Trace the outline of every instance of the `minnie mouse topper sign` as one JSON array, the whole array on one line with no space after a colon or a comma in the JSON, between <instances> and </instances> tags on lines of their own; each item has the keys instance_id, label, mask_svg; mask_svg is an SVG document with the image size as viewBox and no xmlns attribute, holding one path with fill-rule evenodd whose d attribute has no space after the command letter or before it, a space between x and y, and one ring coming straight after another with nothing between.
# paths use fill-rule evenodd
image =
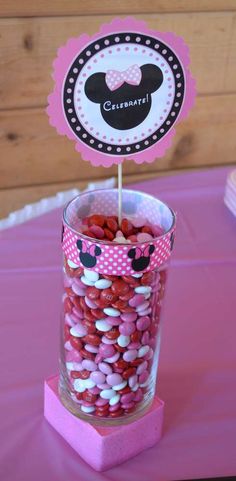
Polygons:
<instances>
[{"instance_id":1,"label":"minnie mouse topper sign","mask_svg":"<svg viewBox=\"0 0 236 481\"><path fill-rule=\"evenodd\" d=\"M156 158L164 155L165 151L170 145L175 132L174 126L178 121L186 116L193 103L195 95L195 83L188 69L188 49L183 40L171 33L163 33L149 30L143 21L128 18L123 20L115 19L109 24L102 26L100 32L91 37L85 34L69 40L65 46L59 49L58 56L54 62L55 89L48 99L49 103L47 110L51 123L57 130L59 134L65 135L76 142L76 150L80 152L84 160L88 160L95 166L109 167L113 164L121 164L125 158L134 160L136 163L151 162Z\"/></svg>"}]
</instances>

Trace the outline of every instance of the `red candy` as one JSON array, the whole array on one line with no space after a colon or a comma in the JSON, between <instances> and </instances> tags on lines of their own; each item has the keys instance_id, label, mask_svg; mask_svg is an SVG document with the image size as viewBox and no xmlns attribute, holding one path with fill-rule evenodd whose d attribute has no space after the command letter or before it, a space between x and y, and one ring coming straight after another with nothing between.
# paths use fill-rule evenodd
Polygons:
<instances>
[{"instance_id":1,"label":"red candy","mask_svg":"<svg viewBox=\"0 0 236 481\"><path fill-rule=\"evenodd\" d=\"M109 305L113 303L118 299L118 295L117 294L114 290L115 289L108 288L107 289L103 289L101 293L100 299L107 302L108 306ZM112 286L117 282L117 281L116 280Z\"/></svg>"},{"instance_id":2,"label":"red candy","mask_svg":"<svg viewBox=\"0 0 236 481\"><path fill-rule=\"evenodd\" d=\"M83 392L82 395L83 400L93 404L96 402L97 398L98 397L94 394L93 394L87 390Z\"/></svg>"},{"instance_id":3,"label":"red candy","mask_svg":"<svg viewBox=\"0 0 236 481\"><path fill-rule=\"evenodd\" d=\"M119 417L122 416L123 412L124 412L123 409L119 409L119 410L111 412L110 412L109 416L113 418Z\"/></svg>"},{"instance_id":4,"label":"red candy","mask_svg":"<svg viewBox=\"0 0 236 481\"><path fill-rule=\"evenodd\" d=\"M80 350L80 352L81 356L85 359L92 360L94 360L94 354L93 354L89 352L85 349L84 348Z\"/></svg>"},{"instance_id":5,"label":"red candy","mask_svg":"<svg viewBox=\"0 0 236 481\"><path fill-rule=\"evenodd\" d=\"M78 372L78 377L81 379L88 379L90 375L90 372L87 370L83 370Z\"/></svg>"},{"instance_id":6,"label":"red candy","mask_svg":"<svg viewBox=\"0 0 236 481\"><path fill-rule=\"evenodd\" d=\"M85 343L90 344L95 346L99 346L101 342L101 341L100 337L94 334L89 334L87 335L83 338L83 339Z\"/></svg>"},{"instance_id":7,"label":"red candy","mask_svg":"<svg viewBox=\"0 0 236 481\"><path fill-rule=\"evenodd\" d=\"M111 330L105 333L105 337L110 340L114 340L118 338L116 337L119 337L120 333L118 328L113 327Z\"/></svg>"},{"instance_id":8,"label":"red candy","mask_svg":"<svg viewBox=\"0 0 236 481\"><path fill-rule=\"evenodd\" d=\"M104 236L104 230L98 225L92 225L90 228L90 232L92 232L95 236L95 238L100 239L102 239Z\"/></svg>"},{"instance_id":9,"label":"red candy","mask_svg":"<svg viewBox=\"0 0 236 481\"><path fill-rule=\"evenodd\" d=\"M133 226L131 222L127 219L123 218L125 219L122 219L121 225L121 229L125 237L129 236L133 234Z\"/></svg>"},{"instance_id":10,"label":"red candy","mask_svg":"<svg viewBox=\"0 0 236 481\"><path fill-rule=\"evenodd\" d=\"M142 227L141 232L143 233L147 233L151 235L153 235L153 233L151 227L147 226L143 226L145 227Z\"/></svg>"},{"instance_id":11,"label":"red candy","mask_svg":"<svg viewBox=\"0 0 236 481\"><path fill-rule=\"evenodd\" d=\"M127 301L131 299L134 295L134 291L135 290L131 289L124 295L120 296L120 299L123 300Z\"/></svg>"},{"instance_id":12,"label":"red candy","mask_svg":"<svg viewBox=\"0 0 236 481\"><path fill-rule=\"evenodd\" d=\"M107 218L106 223L106 224L108 228L112 233L116 233L118 229L118 225L117 221L110 217L111 218Z\"/></svg>"},{"instance_id":13,"label":"red candy","mask_svg":"<svg viewBox=\"0 0 236 481\"><path fill-rule=\"evenodd\" d=\"M115 238L114 234L110 229L106 228L104 228L104 234L105 238L106 238L110 241L111 241Z\"/></svg>"},{"instance_id":14,"label":"red candy","mask_svg":"<svg viewBox=\"0 0 236 481\"><path fill-rule=\"evenodd\" d=\"M103 311L100 309L91 309L91 312L96 319L101 319L104 315Z\"/></svg>"},{"instance_id":15,"label":"red candy","mask_svg":"<svg viewBox=\"0 0 236 481\"><path fill-rule=\"evenodd\" d=\"M64 327L64 338L65 342L69 340L70 338L70 326L69 326L65 324Z\"/></svg>"},{"instance_id":16,"label":"red candy","mask_svg":"<svg viewBox=\"0 0 236 481\"><path fill-rule=\"evenodd\" d=\"M85 230L84 232L83 230L83 235L90 237L95 239L96 237L96 236L93 232L89 230Z\"/></svg>"},{"instance_id":17,"label":"red candy","mask_svg":"<svg viewBox=\"0 0 236 481\"><path fill-rule=\"evenodd\" d=\"M130 377L136 373L136 369L134 367L132 368L133 367L126 369L123 373L123 378L126 380L130 379L128 378Z\"/></svg>"},{"instance_id":18,"label":"red candy","mask_svg":"<svg viewBox=\"0 0 236 481\"><path fill-rule=\"evenodd\" d=\"M96 333L96 327L94 323L92 323L89 321L85 319L83 322L84 325L87 329L89 335L92 334Z\"/></svg>"},{"instance_id":19,"label":"red candy","mask_svg":"<svg viewBox=\"0 0 236 481\"><path fill-rule=\"evenodd\" d=\"M126 282L125 282L121 279L116 279L118 280L114 281L111 287L112 292L117 296L122 296L126 295L129 291L129 287Z\"/></svg>"},{"instance_id":20,"label":"red candy","mask_svg":"<svg viewBox=\"0 0 236 481\"><path fill-rule=\"evenodd\" d=\"M72 347L76 350L80 351L82 348L82 343L79 338L71 336L70 339L70 343Z\"/></svg>"},{"instance_id":21,"label":"red candy","mask_svg":"<svg viewBox=\"0 0 236 481\"><path fill-rule=\"evenodd\" d=\"M119 298L116 302L112 303L112 307L114 308L122 311L126 306L127 308L127 301L125 301L120 299Z\"/></svg>"},{"instance_id":22,"label":"red candy","mask_svg":"<svg viewBox=\"0 0 236 481\"><path fill-rule=\"evenodd\" d=\"M87 297L92 300L98 299L100 295L100 294L99 290L94 287L87 287L86 292Z\"/></svg>"},{"instance_id":23,"label":"red candy","mask_svg":"<svg viewBox=\"0 0 236 481\"><path fill-rule=\"evenodd\" d=\"M64 299L64 308L65 312L70 313L72 312L73 304L69 297L66 297L65 301Z\"/></svg>"},{"instance_id":24,"label":"red candy","mask_svg":"<svg viewBox=\"0 0 236 481\"><path fill-rule=\"evenodd\" d=\"M88 224L89 226L93 225L97 225L98 226L103 227L105 223L105 217L102 215L98 214L94 214L88 218Z\"/></svg>"}]
</instances>

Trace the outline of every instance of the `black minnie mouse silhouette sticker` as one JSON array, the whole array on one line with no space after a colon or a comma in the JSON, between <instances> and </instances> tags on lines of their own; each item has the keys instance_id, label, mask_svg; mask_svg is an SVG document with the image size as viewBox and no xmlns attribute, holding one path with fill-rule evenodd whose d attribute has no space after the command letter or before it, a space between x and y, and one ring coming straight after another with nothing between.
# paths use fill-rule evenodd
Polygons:
<instances>
[{"instance_id":1,"label":"black minnie mouse silhouette sticker","mask_svg":"<svg viewBox=\"0 0 236 481\"><path fill-rule=\"evenodd\" d=\"M77 247L78 248L80 252L79 256L80 260L84 267L91 268L95 266L97 261L96 257L100 256L102 252L100 247L96 245L92 245L88 246L83 242L79 239L76 243Z\"/></svg>"},{"instance_id":2,"label":"black minnie mouse silhouette sticker","mask_svg":"<svg viewBox=\"0 0 236 481\"><path fill-rule=\"evenodd\" d=\"M115 129L122 130L127 130L132 129L143 122L150 111L152 103L152 93L159 89L163 81L163 75L161 70L158 66L151 64L147 64L140 67L137 64L130 67L126 70L122 72L115 70L108 70L106 74L104 72L93 74L86 80L85 87L85 95L93 102L99 104L102 117L106 123Z\"/></svg>"},{"instance_id":3,"label":"black minnie mouse silhouette sticker","mask_svg":"<svg viewBox=\"0 0 236 481\"><path fill-rule=\"evenodd\" d=\"M163 155L170 145L175 132L173 128L177 121L185 117L193 103L195 95L195 84L188 69L189 60L188 49L182 39L172 34L149 30L143 21L128 18L126 19L115 19L109 24L103 25L99 33L92 36L84 35L69 40L66 46L59 49L57 58L54 63L55 90L49 97L49 105L47 109L51 124L57 128L58 133L76 141L76 148L85 160L89 160L95 166L102 165L106 167L123 162L124 158L133 159L136 163L151 162Z\"/></svg>"},{"instance_id":4,"label":"black minnie mouse silhouette sticker","mask_svg":"<svg viewBox=\"0 0 236 481\"><path fill-rule=\"evenodd\" d=\"M149 245L151 246L148 246L143 249L139 248L140 247L132 248L129 252L128 250L128 257L134 260L132 260L131 264L134 271L139 272L145 270L148 266L150 262L150 257L152 253L153 253L155 249L154 245Z\"/></svg>"}]
</instances>

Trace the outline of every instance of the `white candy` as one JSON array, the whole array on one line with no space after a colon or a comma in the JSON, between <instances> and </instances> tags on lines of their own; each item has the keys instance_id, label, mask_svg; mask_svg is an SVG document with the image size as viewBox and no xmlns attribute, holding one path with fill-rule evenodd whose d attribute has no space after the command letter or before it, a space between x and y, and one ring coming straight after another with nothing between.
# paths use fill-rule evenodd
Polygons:
<instances>
[{"instance_id":1,"label":"white candy","mask_svg":"<svg viewBox=\"0 0 236 481\"><path fill-rule=\"evenodd\" d=\"M79 265L68 259L67 261L67 265L68 264L70 268L78 268L79 266Z\"/></svg>"},{"instance_id":2,"label":"white candy","mask_svg":"<svg viewBox=\"0 0 236 481\"><path fill-rule=\"evenodd\" d=\"M76 391L81 393L85 391L86 389L86 388L84 384L84 380L80 379L76 379L74 382L74 388Z\"/></svg>"},{"instance_id":3,"label":"white candy","mask_svg":"<svg viewBox=\"0 0 236 481\"><path fill-rule=\"evenodd\" d=\"M114 386L113 385L113 390L117 391L122 389L126 387L127 386L127 382L125 379L123 382L118 385Z\"/></svg>"},{"instance_id":4,"label":"white candy","mask_svg":"<svg viewBox=\"0 0 236 481\"><path fill-rule=\"evenodd\" d=\"M153 289L149 286L139 286L135 288L135 292L138 294L149 294L152 290Z\"/></svg>"},{"instance_id":5,"label":"white candy","mask_svg":"<svg viewBox=\"0 0 236 481\"><path fill-rule=\"evenodd\" d=\"M84 269L84 274L87 279L93 282L94 282L98 281L99 277L99 274L97 272L86 269Z\"/></svg>"},{"instance_id":6,"label":"white candy","mask_svg":"<svg viewBox=\"0 0 236 481\"><path fill-rule=\"evenodd\" d=\"M120 316L121 312L117 309L113 308L104 308L103 311L106 315L113 317L117 317Z\"/></svg>"},{"instance_id":7,"label":"white candy","mask_svg":"<svg viewBox=\"0 0 236 481\"><path fill-rule=\"evenodd\" d=\"M71 362L66 362L67 371L68 370L70 371L73 370L73 364L75 363Z\"/></svg>"},{"instance_id":8,"label":"white candy","mask_svg":"<svg viewBox=\"0 0 236 481\"><path fill-rule=\"evenodd\" d=\"M104 289L108 288L112 285L112 281L111 281L107 279L100 279L95 282L95 287L98 289Z\"/></svg>"},{"instance_id":9,"label":"white candy","mask_svg":"<svg viewBox=\"0 0 236 481\"><path fill-rule=\"evenodd\" d=\"M147 345L143 346L138 350L138 356L139 358L145 356L149 351L150 347Z\"/></svg>"},{"instance_id":10,"label":"white candy","mask_svg":"<svg viewBox=\"0 0 236 481\"><path fill-rule=\"evenodd\" d=\"M69 351L73 350L73 347L71 345L69 340L65 342L64 347L67 351Z\"/></svg>"},{"instance_id":11,"label":"white candy","mask_svg":"<svg viewBox=\"0 0 236 481\"><path fill-rule=\"evenodd\" d=\"M111 398L109 402L109 405L112 406L118 403L120 399L120 395L118 394L117 394Z\"/></svg>"},{"instance_id":12,"label":"white candy","mask_svg":"<svg viewBox=\"0 0 236 481\"><path fill-rule=\"evenodd\" d=\"M66 366L69 371L73 370L74 371L81 371L83 370L82 363L76 362L68 362L67 361Z\"/></svg>"},{"instance_id":13,"label":"white candy","mask_svg":"<svg viewBox=\"0 0 236 481\"><path fill-rule=\"evenodd\" d=\"M97 329L102 332L107 332L111 330L112 328L113 327L109 324L107 322L105 319L97 320L95 324Z\"/></svg>"},{"instance_id":14,"label":"white candy","mask_svg":"<svg viewBox=\"0 0 236 481\"><path fill-rule=\"evenodd\" d=\"M83 275L81 278L82 283L88 286L94 286L95 282L93 281L92 281L85 276Z\"/></svg>"},{"instance_id":15,"label":"white candy","mask_svg":"<svg viewBox=\"0 0 236 481\"><path fill-rule=\"evenodd\" d=\"M87 330L85 326L81 323L78 322L76 325L70 328L70 332L72 336L79 337L83 337L87 335Z\"/></svg>"},{"instance_id":16,"label":"white candy","mask_svg":"<svg viewBox=\"0 0 236 481\"><path fill-rule=\"evenodd\" d=\"M114 242L121 243L119 244L124 244L131 243L131 240L127 239L123 237L117 237L112 241Z\"/></svg>"},{"instance_id":17,"label":"white candy","mask_svg":"<svg viewBox=\"0 0 236 481\"><path fill-rule=\"evenodd\" d=\"M112 390L114 389L105 389L100 392L100 397L102 397L104 399L110 399L116 395L116 393Z\"/></svg>"},{"instance_id":18,"label":"white candy","mask_svg":"<svg viewBox=\"0 0 236 481\"><path fill-rule=\"evenodd\" d=\"M82 404L81 409L82 411L86 413L91 413L95 411L95 407L93 406L83 406Z\"/></svg>"},{"instance_id":19,"label":"white candy","mask_svg":"<svg viewBox=\"0 0 236 481\"><path fill-rule=\"evenodd\" d=\"M130 336L120 335L117 340L117 342L120 347L124 347L128 346L128 345L130 342Z\"/></svg>"},{"instance_id":20,"label":"white candy","mask_svg":"<svg viewBox=\"0 0 236 481\"><path fill-rule=\"evenodd\" d=\"M84 385L86 389L90 389L96 386L96 384L92 379L88 378L84 380L83 381Z\"/></svg>"}]
</instances>

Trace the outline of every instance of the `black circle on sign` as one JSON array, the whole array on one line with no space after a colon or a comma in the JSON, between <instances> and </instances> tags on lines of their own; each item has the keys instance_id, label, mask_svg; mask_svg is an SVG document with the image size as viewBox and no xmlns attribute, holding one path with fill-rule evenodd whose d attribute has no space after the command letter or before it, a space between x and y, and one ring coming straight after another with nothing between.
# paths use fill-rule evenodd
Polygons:
<instances>
[{"instance_id":1,"label":"black circle on sign","mask_svg":"<svg viewBox=\"0 0 236 481\"><path fill-rule=\"evenodd\" d=\"M170 48L158 39L153 37L137 33L129 32L123 32L121 33L116 33L100 38L92 43L79 53L70 68L65 79L63 95L63 102L64 112L70 127L78 139L94 150L111 155L127 156L144 150L150 147L156 143L167 133L177 120L179 114L184 100L185 82L185 78L182 66L178 58ZM175 93L170 111L168 115L158 129L149 136L134 143L124 145L116 144L112 144L96 138L90 132L86 130L77 117L76 110L74 104L74 91L77 79L82 69L93 56L104 49L119 44L127 44L132 43L153 49L155 53L161 55L168 64L173 74L175 85Z\"/></svg>"}]
</instances>

